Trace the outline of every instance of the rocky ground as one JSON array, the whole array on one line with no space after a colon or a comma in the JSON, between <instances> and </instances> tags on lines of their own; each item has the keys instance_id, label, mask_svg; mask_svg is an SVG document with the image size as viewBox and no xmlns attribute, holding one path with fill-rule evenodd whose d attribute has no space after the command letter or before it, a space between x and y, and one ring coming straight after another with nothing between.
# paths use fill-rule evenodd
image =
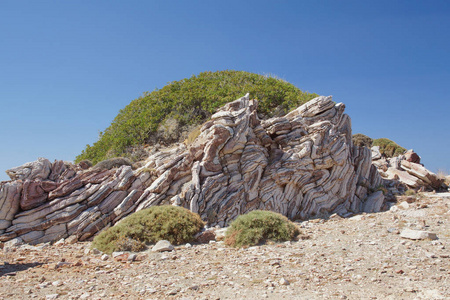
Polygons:
<instances>
[{"instance_id":1,"label":"rocky ground","mask_svg":"<svg viewBox=\"0 0 450 300\"><path fill-rule=\"evenodd\" d=\"M422 194L418 197L403 198L387 212L358 215L344 220L336 215L327 220L318 219L299 223L302 233L298 241L239 249L228 248L222 242L176 247L174 251L158 253L149 251L138 253L136 257L126 254L114 258L89 250L90 242L74 243L41 244L36 246L5 247L0 252L0 299L244 299L450 299L450 193L442 194ZM414 240L401 236L406 228L437 234L436 240L429 238Z\"/></svg>"}]
</instances>

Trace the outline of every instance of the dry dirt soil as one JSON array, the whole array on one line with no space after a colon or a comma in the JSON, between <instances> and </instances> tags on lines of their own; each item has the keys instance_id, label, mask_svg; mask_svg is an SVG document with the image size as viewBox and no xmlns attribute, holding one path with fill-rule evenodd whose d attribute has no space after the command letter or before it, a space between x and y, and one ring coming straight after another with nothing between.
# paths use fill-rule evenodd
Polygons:
<instances>
[{"instance_id":1,"label":"dry dirt soil","mask_svg":"<svg viewBox=\"0 0 450 300\"><path fill-rule=\"evenodd\" d=\"M127 254L115 258L89 252L90 243L85 243L6 247L0 251L0 299L332 299L450 299L450 193L442 194L423 194L404 203L402 198L389 211L373 214L364 214L345 219L335 216L327 220L318 219L298 223L302 233L298 241L239 249L229 248L219 241L190 246L177 246L173 252L154 253L149 250L137 254L136 260L131 262L126 259ZM438 239L409 240L398 234L406 228L437 233Z\"/></svg>"}]
</instances>

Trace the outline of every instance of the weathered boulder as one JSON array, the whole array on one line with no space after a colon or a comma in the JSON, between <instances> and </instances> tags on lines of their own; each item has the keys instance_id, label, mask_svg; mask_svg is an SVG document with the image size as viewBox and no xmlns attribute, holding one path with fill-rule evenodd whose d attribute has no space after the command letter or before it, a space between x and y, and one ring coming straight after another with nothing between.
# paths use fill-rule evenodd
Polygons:
<instances>
[{"instance_id":1,"label":"weathered boulder","mask_svg":"<svg viewBox=\"0 0 450 300\"><path fill-rule=\"evenodd\" d=\"M6 170L7 175L13 180L22 180L31 179L29 180L39 179L43 180L47 179L51 172L51 164L49 160L45 158L38 158L37 161L27 163L21 166L12 168L13 169Z\"/></svg>"},{"instance_id":2,"label":"weathered boulder","mask_svg":"<svg viewBox=\"0 0 450 300\"><path fill-rule=\"evenodd\" d=\"M382 158L381 152L380 151L380 147L378 146L373 146L371 149L372 160L377 160Z\"/></svg>"},{"instance_id":3,"label":"weathered boulder","mask_svg":"<svg viewBox=\"0 0 450 300\"><path fill-rule=\"evenodd\" d=\"M404 154L406 161L418 164L420 164L420 160L421 160L420 156L411 149Z\"/></svg>"},{"instance_id":4,"label":"weathered boulder","mask_svg":"<svg viewBox=\"0 0 450 300\"><path fill-rule=\"evenodd\" d=\"M2 184L0 198L0 242L18 238L28 243L38 243L57 240L71 236L80 241L88 239L101 230L115 224L130 213L155 205L171 204L185 207L198 214L210 225L226 225L239 215L257 209L276 211L292 219L304 219L316 216L327 216L334 213L346 215L363 211L368 212L379 212L385 201L382 191L373 192L384 183L372 162L370 149L352 145L351 120L344 112L345 106L341 103L335 104L330 97L318 97L281 117L264 120L258 118L256 100L249 100L248 95L222 107L202 126L200 134L190 145L182 144L152 152L141 168L134 170L126 164L112 165L107 168L77 169L67 163L56 161L52 164L43 159L9 170L14 181Z\"/></svg>"},{"instance_id":5,"label":"weathered boulder","mask_svg":"<svg viewBox=\"0 0 450 300\"><path fill-rule=\"evenodd\" d=\"M410 174L420 179L428 185L432 187L434 189L439 189L444 181L445 180L439 179L437 175L432 172L428 170L423 166L419 164L405 160L401 160L401 168L403 169Z\"/></svg>"}]
</instances>

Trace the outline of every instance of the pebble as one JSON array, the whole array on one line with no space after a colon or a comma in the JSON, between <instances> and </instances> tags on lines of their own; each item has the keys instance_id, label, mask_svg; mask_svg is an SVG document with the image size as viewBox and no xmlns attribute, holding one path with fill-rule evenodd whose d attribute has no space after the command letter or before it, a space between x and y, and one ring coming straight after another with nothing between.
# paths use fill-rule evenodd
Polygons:
<instances>
[{"instance_id":1,"label":"pebble","mask_svg":"<svg viewBox=\"0 0 450 300\"><path fill-rule=\"evenodd\" d=\"M167 295L175 295L182 289L178 288L175 288L177 289L173 289L168 292Z\"/></svg>"},{"instance_id":2,"label":"pebble","mask_svg":"<svg viewBox=\"0 0 450 300\"><path fill-rule=\"evenodd\" d=\"M115 258L124 254L126 253L124 252L112 252L112 254L111 254L113 258Z\"/></svg>"},{"instance_id":3,"label":"pebble","mask_svg":"<svg viewBox=\"0 0 450 300\"><path fill-rule=\"evenodd\" d=\"M398 205L399 208L404 209L404 210L409 209L410 206L408 202L406 201L404 201L399 204Z\"/></svg>"},{"instance_id":4,"label":"pebble","mask_svg":"<svg viewBox=\"0 0 450 300\"><path fill-rule=\"evenodd\" d=\"M56 246L64 245L65 243L65 241L63 237L62 239L61 239L54 243L55 247Z\"/></svg>"},{"instance_id":5,"label":"pebble","mask_svg":"<svg viewBox=\"0 0 450 300\"><path fill-rule=\"evenodd\" d=\"M137 257L137 254L133 253L129 255L127 259L129 261L135 261Z\"/></svg>"},{"instance_id":6,"label":"pebble","mask_svg":"<svg viewBox=\"0 0 450 300\"><path fill-rule=\"evenodd\" d=\"M92 254L96 255L100 255L102 252L99 250L95 248L91 250Z\"/></svg>"},{"instance_id":7,"label":"pebble","mask_svg":"<svg viewBox=\"0 0 450 300\"><path fill-rule=\"evenodd\" d=\"M281 286L282 285L289 285L290 283L287 279L283 278L281 278L279 282Z\"/></svg>"},{"instance_id":8,"label":"pebble","mask_svg":"<svg viewBox=\"0 0 450 300\"><path fill-rule=\"evenodd\" d=\"M57 299L59 296L59 294L48 294L50 295L46 295L46 299L48 300Z\"/></svg>"},{"instance_id":9,"label":"pebble","mask_svg":"<svg viewBox=\"0 0 450 300\"><path fill-rule=\"evenodd\" d=\"M101 257L101 260L105 261L109 259L109 255L105 254L104 253Z\"/></svg>"},{"instance_id":10,"label":"pebble","mask_svg":"<svg viewBox=\"0 0 450 300\"><path fill-rule=\"evenodd\" d=\"M58 280L59 281L56 281L52 282L52 285L58 287L63 285L63 283L62 282Z\"/></svg>"}]
</instances>

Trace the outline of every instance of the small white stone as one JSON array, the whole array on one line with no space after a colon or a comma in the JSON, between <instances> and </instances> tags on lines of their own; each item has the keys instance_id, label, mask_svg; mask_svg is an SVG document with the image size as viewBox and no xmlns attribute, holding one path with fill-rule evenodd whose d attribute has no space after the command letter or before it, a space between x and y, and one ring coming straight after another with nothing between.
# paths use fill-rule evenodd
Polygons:
<instances>
[{"instance_id":1,"label":"small white stone","mask_svg":"<svg viewBox=\"0 0 450 300\"><path fill-rule=\"evenodd\" d=\"M59 296L59 294L48 294L50 295L46 295L46 299L48 300L57 299Z\"/></svg>"},{"instance_id":2,"label":"small white stone","mask_svg":"<svg viewBox=\"0 0 450 300\"><path fill-rule=\"evenodd\" d=\"M101 257L102 260L105 261L109 259L109 255L105 254L104 253Z\"/></svg>"},{"instance_id":3,"label":"small white stone","mask_svg":"<svg viewBox=\"0 0 450 300\"><path fill-rule=\"evenodd\" d=\"M152 249L153 252L157 252L170 251L174 250L174 248L172 244L169 241L165 240L161 240L156 243L156 244Z\"/></svg>"},{"instance_id":4,"label":"small white stone","mask_svg":"<svg viewBox=\"0 0 450 300\"><path fill-rule=\"evenodd\" d=\"M188 244L185 244L185 248L192 248L192 245L190 243L186 243Z\"/></svg>"},{"instance_id":5,"label":"small white stone","mask_svg":"<svg viewBox=\"0 0 450 300\"><path fill-rule=\"evenodd\" d=\"M113 251L112 256L114 259L115 257L123 255L125 252L114 252Z\"/></svg>"},{"instance_id":6,"label":"small white stone","mask_svg":"<svg viewBox=\"0 0 450 300\"><path fill-rule=\"evenodd\" d=\"M54 286L58 286L56 287L61 286L64 284L62 282L58 280L59 281L56 281L52 282L53 287Z\"/></svg>"},{"instance_id":7,"label":"small white stone","mask_svg":"<svg viewBox=\"0 0 450 300\"><path fill-rule=\"evenodd\" d=\"M409 209L410 206L408 202L404 201L399 204L398 205L399 208L403 209L407 210L405 209Z\"/></svg>"},{"instance_id":8,"label":"small white stone","mask_svg":"<svg viewBox=\"0 0 450 300\"><path fill-rule=\"evenodd\" d=\"M129 261L135 261L137 257L137 254L133 253L129 255L127 259Z\"/></svg>"},{"instance_id":9,"label":"small white stone","mask_svg":"<svg viewBox=\"0 0 450 300\"><path fill-rule=\"evenodd\" d=\"M388 210L391 212L397 212L399 210L397 206L393 206Z\"/></svg>"},{"instance_id":10,"label":"small white stone","mask_svg":"<svg viewBox=\"0 0 450 300\"><path fill-rule=\"evenodd\" d=\"M284 278L281 278L279 282L281 286L282 285L288 285L291 283L289 281Z\"/></svg>"},{"instance_id":11,"label":"small white stone","mask_svg":"<svg viewBox=\"0 0 450 300\"><path fill-rule=\"evenodd\" d=\"M65 242L64 238L61 239L54 243L55 246L63 245Z\"/></svg>"},{"instance_id":12,"label":"small white stone","mask_svg":"<svg viewBox=\"0 0 450 300\"><path fill-rule=\"evenodd\" d=\"M402 230L400 234L400 237L414 240L419 240L428 239L435 240L437 239L437 235L434 233L433 233L426 231L407 229L409 228Z\"/></svg>"}]
</instances>

